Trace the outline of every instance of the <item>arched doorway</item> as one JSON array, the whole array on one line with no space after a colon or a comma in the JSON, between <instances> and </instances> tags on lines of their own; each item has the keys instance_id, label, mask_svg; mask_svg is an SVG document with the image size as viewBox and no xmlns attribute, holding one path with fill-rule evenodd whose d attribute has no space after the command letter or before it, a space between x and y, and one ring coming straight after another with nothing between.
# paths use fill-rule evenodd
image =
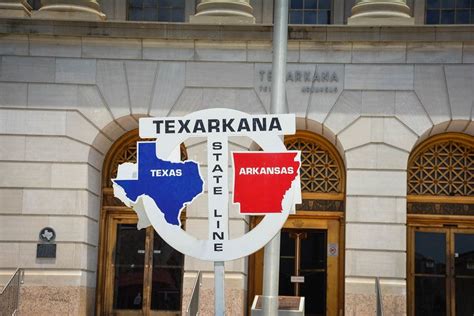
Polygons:
<instances>
[{"instance_id":1,"label":"arched doorway","mask_svg":"<svg viewBox=\"0 0 474 316\"><path fill-rule=\"evenodd\" d=\"M301 150L301 184L303 203L297 206L297 211L295 215L290 215L282 230L281 237L279 295L290 296L305 296L306 305L305 309L306 315L338 315L343 306L343 287L344 239L345 179L345 170L343 161L334 146L323 137L306 131L298 131L295 136L285 137L285 144L289 150ZM255 295L262 294L263 264L263 249L250 257L249 264L249 306ZM252 217L250 226L255 226L259 222L259 217Z\"/></svg>"},{"instance_id":2,"label":"arched doorway","mask_svg":"<svg viewBox=\"0 0 474 316\"><path fill-rule=\"evenodd\" d=\"M407 270L408 274L408 315L456 315L461 316L474 314L474 235L474 137L462 134L449 133L430 138L415 148L410 157L408 165L408 194L407 198L408 250Z\"/></svg>"},{"instance_id":3,"label":"arched doorway","mask_svg":"<svg viewBox=\"0 0 474 316\"><path fill-rule=\"evenodd\" d=\"M102 203L100 223L99 259L96 309L97 315L181 315L183 268L184 256L172 248L158 236L152 227L137 231L137 214L113 196L113 192L111 179L116 177L118 165L125 162L135 163L137 158L136 143L139 139L137 129L126 134L115 143L109 151L104 162L102 178ZM185 151L183 146L181 152L185 157ZM183 213L182 224L186 218Z\"/></svg>"}]
</instances>

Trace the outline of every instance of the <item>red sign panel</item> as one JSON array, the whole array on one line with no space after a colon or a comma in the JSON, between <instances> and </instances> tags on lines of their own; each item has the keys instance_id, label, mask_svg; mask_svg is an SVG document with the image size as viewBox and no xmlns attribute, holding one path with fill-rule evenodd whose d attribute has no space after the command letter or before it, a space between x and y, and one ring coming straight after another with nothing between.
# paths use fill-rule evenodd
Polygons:
<instances>
[{"instance_id":1,"label":"red sign panel","mask_svg":"<svg viewBox=\"0 0 474 316\"><path fill-rule=\"evenodd\" d=\"M240 203L240 213L245 214L255 214L278 213L282 213L282 202L286 193L291 187L293 181L297 178L300 162L296 160L298 152L289 151L276 153L266 152L233 152L234 168L234 203Z\"/></svg>"}]
</instances>

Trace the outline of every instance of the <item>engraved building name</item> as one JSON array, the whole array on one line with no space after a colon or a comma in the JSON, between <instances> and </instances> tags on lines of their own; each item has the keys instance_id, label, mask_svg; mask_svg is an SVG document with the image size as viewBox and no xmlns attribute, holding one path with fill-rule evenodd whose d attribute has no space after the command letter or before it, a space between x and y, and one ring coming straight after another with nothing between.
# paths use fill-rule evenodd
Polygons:
<instances>
[{"instance_id":1,"label":"engraved building name","mask_svg":"<svg viewBox=\"0 0 474 316\"><path fill-rule=\"evenodd\" d=\"M298 89L300 89L301 93L337 93L340 76L337 71L329 69L320 69L320 67L309 67L305 69L297 69L299 70L288 69L286 76L287 85L294 84L298 85ZM256 87L259 92L271 92L272 73L271 68L267 69L257 69Z\"/></svg>"}]
</instances>

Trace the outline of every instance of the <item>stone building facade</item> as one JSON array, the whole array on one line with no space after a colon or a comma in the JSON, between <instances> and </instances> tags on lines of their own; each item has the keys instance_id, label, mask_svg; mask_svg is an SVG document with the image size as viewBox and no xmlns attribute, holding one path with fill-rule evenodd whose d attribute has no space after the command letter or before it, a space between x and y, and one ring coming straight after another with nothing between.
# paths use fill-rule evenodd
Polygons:
<instances>
[{"instance_id":1,"label":"stone building facade","mask_svg":"<svg viewBox=\"0 0 474 316\"><path fill-rule=\"evenodd\" d=\"M120 314L116 297L119 268L115 267L119 225L134 225L134 215L111 199L109 181L118 160L131 161L140 116L180 116L201 109L224 107L251 113L268 113L270 105L273 1L185 1L182 10L185 23L126 22L130 8L126 0L82 1L42 1L41 6L21 0L0 0L0 284L4 284L17 266L26 269L20 309L22 315L67 315ZM338 171L337 189L309 188L304 191L300 217L295 216L285 229L325 231L322 254L330 243L337 246L337 256L324 255L323 315L373 315L375 311L374 278L380 277L386 315L414 315L422 301L441 295L424 292L415 265L418 244L423 242L423 230L454 240L463 233L469 246L474 232L473 189L474 26L464 25L424 25L429 4L422 1L332 1L329 25L293 25L289 27L287 94L289 111L296 114L300 147L320 143ZM261 255L226 263L226 294L228 315L246 315L253 296L259 291L258 274ZM185 257L178 281L181 311L186 307L197 270L205 272L200 304L204 315L212 314L213 264ZM446 143L461 146L432 154L451 160L459 156L459 162L447 164L446 173L459 169L461 180L449 175L445 184L456 189L439 190L444 174L432 181L423 171L432 165L422 155ZM444 271L445 299L440 308L450 315L462 315L474 307L465 302L455 275ZM200 238L207 235L206 197L202 197L186 209L185 228ZM44 226L56 229L57 254L55 259L35 258L39 232ZM206 162L206 142L200 138L183 143L183 154L189 159ZM230 237L242 234L252 228L255 219L242 216L231 206ZM153 315L153 291L144 289L139 305L147 315ZM255 146L248 138L233 138L230 150L246 150ZM474 285L467 276L463 294L474 296ZM336 201L338 206L315 208L318 201ZM469 255L465 275L470 276L471 259ZM445 268L457 259L444 258ZM431 167L441 171L441 161ZM427 190L416 188L430 182ZM329 175L320 180L330 183Z\"/></svg>"}]
</instances>

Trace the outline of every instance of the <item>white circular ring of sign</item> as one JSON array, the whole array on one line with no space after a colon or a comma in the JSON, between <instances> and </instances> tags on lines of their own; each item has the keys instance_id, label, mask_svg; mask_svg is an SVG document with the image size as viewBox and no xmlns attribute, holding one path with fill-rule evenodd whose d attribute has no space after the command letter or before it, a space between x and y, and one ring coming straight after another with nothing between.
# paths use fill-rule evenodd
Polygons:
<instances>
[{"instance_id":1,"label":"white circular ring of sign","mask_svg":"<svg viewBox=\"0 0 474 316\"><path fill-rule=\"evenodd\" d=\"M145 214L157 233L172 247L186 255L206 261L226 261L238 259L254 253L265 246L280 230L287 219L295 201L295 193L298 188L294 180L292 186L287 192L282 202L282 213L266 214L258 225L244 235L233 239L221 240L222 246L222 251L216 252L213 248L213 241L205 239L199 239L189 234L178 226L169 224L165 219L163 214L152 199L146 195L137 200L137 203L127 203L136 210L138 214ZM250 137L265 152L286 152L286 148L280 136L264 133L260 135L256 133ZM176 135L160 138L157 148L161 157L169 157L189 136ZM192 113L184 117L211 117L215 113L220 114L224 113L230 116L235 115L252 118L249 114L234 110L226 109L210 109ZM206 235L208 227L201 231ZM199 231L199 228L194 227L194 231Z\"/></svg>"}]
</instances>

